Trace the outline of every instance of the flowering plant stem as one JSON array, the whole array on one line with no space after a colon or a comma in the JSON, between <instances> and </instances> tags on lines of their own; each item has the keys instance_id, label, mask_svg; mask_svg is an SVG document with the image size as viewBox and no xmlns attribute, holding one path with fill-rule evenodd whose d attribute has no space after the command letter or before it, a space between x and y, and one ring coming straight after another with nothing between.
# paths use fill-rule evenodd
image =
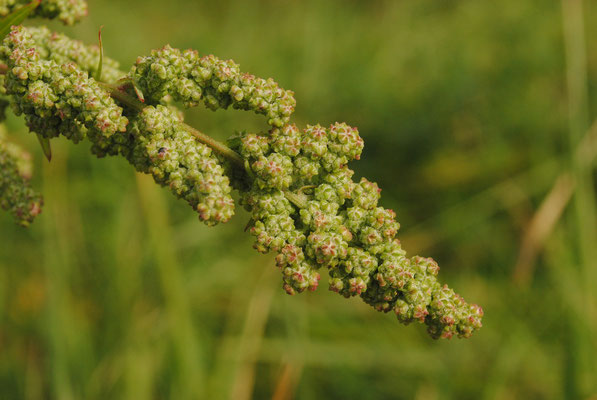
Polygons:
<instances>
[{"instance_id":1,"label":"flowering plant stem","mask_svg":"<svg viewBox=\"0 0 597 400\"><path fill-rule=\"evenodd\" d=\"M424 323L433 338L469 337L482 326L483 309L469 303L437 279L439 267L431 258L407 256L396 236L399 228L395 212L379 205L381 188L363 177L358 183L353 181L349 162L360 159L364 143L357 129L344 123L335 123L326 128L318 124L299 129L290 119L296 104L293 91L282 89L273 79L263 79L241 72L238 64L209 55L201 57L193 50L183 51L166 46L138 59L127 74L121 71L115 61L103 56L103 47L90 47L47 29L14 26L0 46L0 104L23 116L30 130L38 136L48 156L50 139L61 135L76 143L82 140L90 140L92 153L99 157L122 156L140 172L152 175L155 181L189 204L198 214L201 221L210 226L229 221L236 211L231 189L238 190L241 205L252 215L247 228L255 238L254 248L261 253L276 252L276 265L282 270L282 287L290 295L318 288L321 269L329 273L329 289L347 298L358 297L378 311L393 312L401 323ZM224 144L186 124L174 101L191 108L202 103L213 111L231 107L264 115L269 129L259 133L238 132ZM0 141L0 161L6 166L0 176L0 206L12 210L20 224L29 224L40 211L41 200L28 185L28 175L19 171L18 156ZM42 16L60 18L69 24L82 15L84 1L47 0L34 10Z\"/></svg>"},{"instance_id":2,"label":"flowering plant stem","mask_svg":"<svg viewBox=\"0 0 597 400\"><path fill-rule=\"evenodd\" d=\"M241 156L235 151L221 142L203 133L197 129L187 124L182 124L183 127L196 138L199 142L204 144L210 148L216 153L244 172L245 167L245 162ZM140 112L147 106L144 103L129 94L118 85L103 82L99 82L100 86L110 93L111 97L126 106ZM307 204L306 196L299 192L297 193L285 190L284 195L293 204L300 208L305 208ZM2 64L0 64L0 74L2 70Z\"/></svg>"},{"instance_id":3,"label":"flowering plant stem","mask_svg":"<svg viewBox=\"0 0 597 400\"><path fill-rule=\"evenodd\" d=\"M200 142L211 148L215 152L219 155L238 167L244 168L244 161L239 154L224 144L205 134L193 127L187 124L183 124L184 128L196 138ZM102 82L98 82L110 95L114 99L126 106L140 112L147 106L147 105L125 92L119 85ZM0 71L2 71L2 65L0 65Z\"/></svg>"}]
</instances>

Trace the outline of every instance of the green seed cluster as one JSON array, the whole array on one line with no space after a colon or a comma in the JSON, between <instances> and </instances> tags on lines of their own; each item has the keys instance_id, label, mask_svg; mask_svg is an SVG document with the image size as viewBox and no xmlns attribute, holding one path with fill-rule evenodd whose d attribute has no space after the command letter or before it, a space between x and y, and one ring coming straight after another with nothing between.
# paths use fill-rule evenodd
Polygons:
<instances>
[{"instance_id":1,"label":"green seed cluster","mask_svg":"<svg viewBox=\"0 0 597 400\"><path fill-rule=\"evenodd\" d=\"M150 105L157 104L167 95L171 95L175 101L182 101L186 107L196 106L201 101L212 110L225 109L232 105L235 109L248 110L267 116L269 126L280 127L288 122L296 104L292 91L283 90L271 79L264 79L240 72L239 65L230 60L222 60L212 55L200 57L197 51L191 50L183 51L167 46L161 49L152 51L151 56L139 57L129 75Z\"/></svg>"},{"instance_id":2,"label":"green seed cluster","mask_svg":"<svg viewBox=\"0 0 597 400\"><path fill-rule=\"evenodd\" d=\"M78 68L86 72L91 76L96 76L100 51L98 45L88 46L79 41L70 38L63 34L53 32L45 27L26 27L25 30L32 38L35 47L41 59L54 61L58 64L65 64L71 62L76 63ZM102 80L108 82L115 82L126 74L119 69L119 64L114 60L107 57L103 57L102 66Z\"/></svg>"},{"instance_id":3,"label":"green seed cluster","mask_svg":"<svg viewBox=\"0 0 597 400\"><path fill-rule=\"evenodd\" d=\"M43 202L41 196L30 187L29 180L31 176L31 169L30 156L15 145L5 141L3 134L0 134L0 207L11 212L19 225L24 226L28 226L41 211L41 207Z\"/></svg>"},{"instance_id":4,"label":"green seed cluster","mask_svg":"<svg viewBox=\"0 0 597 400\"><path fill-rule=\"evenodd\" d=\"M16 27L0 46L0 60L7 65L7 72L0 82L16 114L23 114L29 129L47 138L63 135L76 143L86 137L92 144L92 152L98 156L123 155L138 171L151 174L155 181L189 203L207 226L228 221L234 213L230 179L241 195L241 202L251 214L250 231L255 237L255 248L262 253L273 251L283 275L283 288L290 294L317 289L322 268L329 273L329 289L347 298L357 296L380 312L394 312L401 323L424 322L432 338L469 337L481 326L482 309L474 304L468 304L451 289L436 281L439 268L433 259L407 256L396 236L399 226L394 212L378 205L381 189L366 178L354 183L348 162L359 159L364 145L357 129L338 122L327 127L311 125L301 130L288 121L296 103L291 92L280 88L275 82L240 73L237 64L210 56L200 58L194 50L183 51L166 47L138 59L123 87L146 99L144 107L129 98L122 109L111 97L109 93L89 75L95 73L99 51L44 29ZM167 96L190 107L202 101L211 109L233 107L266 115L271 129L265 133L240 133L229 141L231 150L212 145L236 164L234 169L225 170L211 148L198 142L184 123L178 109L164 104ZM19 166L14 152L4 145L0 149L0 197L2 207L11 209L21 224L28 224L40 210L41 201L27 185L27 176ZM104 65L106 78L117 79L122 75L114 62L107 60ZM0 100L0 111L7 104ZM244 172L237 168L244 163Z\"/></svg>"},{"instance_id":5,"label":"green seed cluster","mask_svg":"<svg viewBox=\"0 0 597 400\"><path fill-rule=\"evenodd\" d=\"M315 125L300 131L292 124L262 135L243 133L236 142L238 151L247 161L247 167L253 178L251 189L243 195L243 203L252 214L251 233L256 237L255 248L261 252L274 251L278 253L276 260L283 273L283 287L290 294L317 289L320 277L319 271L323 266L329 271L329 289L346 297L359 296L368 304L383 312L394 311L400 321L406 324L417 321L426 324L432 337L468 337L481 326L482 311L478 306L467 304L449 288L440 285L436 278L439 267L432 259L417 257L408 258L395 236L399 228L394 211L378 206L381 191L377 185L363 178L357 183L352 181L353 172L346 165L350 160L358 159L363 148L363 142L356 129L344 124L336 123L327 128Z\"/></svg>"},{"instance_id":6,"label":"green seed cluster","mask_svg":"<svg viewBox=\"0 0 597 400\"><path fill-rule=\"evenodd\" d=\"M86 1L82 0L43 0L32 13L31 17L41 17L51 19L58 19L66 25L72 25L87 15L88 10ZM0 0L0 17L5 16L17 9L31 2L31 0Z\"/></svg>"},{"instance_id":7,"label":"green seed cluster","mask_svg":"<svg viewBox=\"0 0 597 400\"><path fill-rule=\"evenodd\" d=\"M348 254L348 243L353 237L338 213L340 208L353 192L352 173L345 165L348 161L359 157L364 143L355 129L343 124L336 124L327 129L320 126L309 126L301 132L294 124L274 129L265 135L242 134L238 143L238 151L247 161L249 171L254 177L251 189L243 197L243 203L252 213L251 233L256 236L255 248L261 252L275 251L279 253L276 260L283 273L284 288L289 294L316 289L321 278L317 271L323 264L334 269ZM313 192L310 196L304 195L303 190Z\"/></svg>"},{"instance_id":8,"label":"green seed cluster","mask_svg":"<svg viewBox=\"0 0 597 400\"><path fill-rule=\"evenodd\" d=\"M127 132L129 144L116 146L120 151L138 171L151 174L156 182L169 188L176 196L185 200L197 211L201 220L211 226L221 222L227 222L234 214L234 203L230 194L231 190L229 178L224 174L224 169L209 147L196 141L194 137L183 127L182 121L174 110L163 105L145 107L143 111L131 118L131 123Z\"/></svg>"},{"instance_id":9,"label":"green seed cluster","mask_svg":"<svg viewBox=\"0 0 597 400\"><path fill-rule=\"evenodd\" d=\"M163 106L147 107L140 113L132 113L131 122L123 115L123 109L117 105L108 93L74 63L71 59L79 56L84 62L85 57L74 53L77 48L86 49L77 43L71 43L60 49L59 42L68 43L66 37L50 34L44 29L16 27L9 35L0 49L0 57L5 60L9 68L4 84L6 91L13 99L13 108L18 115L24 114L26 122L31 130L49 138L62 135L77 143L87 137L92 143L92 152L100 157L107 155L124 155L138 171L151 174L158 183L169 188L177 197L185 199L198 213L202 221L209 225L228 221L234 213L234 206L228 177L224 175L224 170L210 148L197 142L183 126L182 121L175 111ZM37 43L42 43L42 53L37 50ZM56 59L67 62L60 65ZM83 65L91 66L90 61Z\"/></svg>"},{"instance_id":10,"label":"green seed cluster","mask_svg":"<svg viewBox=\"0 0 597 400\"><path fill-rule=\"evenodd\" d=\"M55 61L42 59L30 34L21 27L16 27L7 37L0 48L0 57L9 66L4 83L7 94L12 95L14 112L18 115L24 114L26 122L30 130L49 138L62 134L76 143L88 136L93 143L107 139L117 132L124 132L128 121L122 114L122 110L100 86L74 63L59 64Z\"/></svg>"}]
</instances>

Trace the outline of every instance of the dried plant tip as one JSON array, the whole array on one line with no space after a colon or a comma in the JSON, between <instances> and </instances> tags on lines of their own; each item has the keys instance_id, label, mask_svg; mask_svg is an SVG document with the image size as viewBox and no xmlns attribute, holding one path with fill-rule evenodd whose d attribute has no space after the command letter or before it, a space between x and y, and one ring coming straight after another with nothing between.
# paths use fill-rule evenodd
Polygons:
<instances>
[{"instance_id":1,"label":"dried plant tip","mask_svg":"<svg viewBox=\"0 0 597 400\"><path fill-rule=\"evenodd\" d=\"M98 61L98 65L95 72L94 77L96 81L101 81L102 79L103 57L103 51L102 34L103 24L99 29L98 35L99 57Z\"/></svg>"}]
</instances>

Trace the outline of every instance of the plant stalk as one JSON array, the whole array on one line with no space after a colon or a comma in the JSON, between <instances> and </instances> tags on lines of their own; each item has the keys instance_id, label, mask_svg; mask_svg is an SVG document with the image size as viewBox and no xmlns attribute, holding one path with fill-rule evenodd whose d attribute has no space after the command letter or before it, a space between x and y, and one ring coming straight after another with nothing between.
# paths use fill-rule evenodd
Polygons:
<instances>
[{"instance_id":1,"label":"plant stalk","mask_svg":"<svg viewBox=\"0 0 597 400\"><path fill-rule=\"evenodd\" d=\"M236 166L245 171L245 163L243 158L233 150L224 144L201 132L195 128L187 124L183 123L183 127L202 143L208 146L215 152L226 159L231 162ZM111 97L123 104L139 112L141 112L147 105L125 92L117 85L100 82L99 83L104 89L110 93ZM308 199L303 193L296 193L285 189L284 193L286 198L292 203L299 208L306 208Z\"/></svg>"},{"instance_id":2,"label":"plant stalk","mask_svg":"<svg viewBox=\"0 0 597 400\"><path fill-rule=\"evenodd\" d=\"M224 144L203 133L187 124L183 123L183 127L202 143L208 146L215 152L237 166L244 169L244 161L240 155ZM99 83L104 89L110 93L111 97L123 104L137 111L141 112L147 105L125 92L117 85L100 82Z\"/></svg>"},{"instance_id":3,"label":"plant stalk","mask_svg":"<svg viewBox=\"0 0 597 400\"><path fill-rule=\"evenodd\" d=\"M193 127L183 122L182 126L200 142L211 148L213 151L230 162L241 170L245 171L245 161L238 153L223 143L216 140ZM140 112L147 106L143 102L125 92L121 86L104 82L97 83L108 92L112 98L124 105L136 111ZM302 193L296 193L285 189L284 193L286 198L292 203L299 208L305 208L308 200L307 196ZM4 64L0 63L0 75L6 74L9 68Z\"/></svg>"}]
</instances>

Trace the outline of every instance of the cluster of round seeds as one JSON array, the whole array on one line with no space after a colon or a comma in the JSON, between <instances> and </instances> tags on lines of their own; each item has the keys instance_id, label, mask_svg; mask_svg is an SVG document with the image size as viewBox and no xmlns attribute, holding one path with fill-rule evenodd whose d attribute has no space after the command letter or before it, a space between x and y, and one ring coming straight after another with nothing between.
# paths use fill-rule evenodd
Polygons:
<instances>
[{"instance_id":1,"label":"cluster of round seeds","mask_svg":"<svg viewBox=\"0 0 597 400\"><path fill-rule=\"evenodd\" d=\"M290 295L308 289L313 290L317 288L320 277L319 274L306 257L303 250L307 239L303 232L297 228L295 221L292 217L294 213L294 208L285 196L284 192L276 189L264 190L255 188L243 194L242 199L243 203L252 213L251 227L250 231L256 238L255 248L263 253L273 250L279 253L276 259L278 265L283 271L284 288Z\"/></svg>"},{"instance_id":2,"label":"cluster of round seeds","mask_svg":"<svg viewBox=\"0 0 597 400\"><path fill-rule=\"evenodd\" d=\"M339 214L339 207L349 198L353 188L351 177L352 173L345 165L348 161L359 157L364 143L356 130L344 124L334 124L328 129L318 126L309 126L300 132L295 125L286 125L281 128L275 128L265 135L243 133L237 141L237 150L247 162L249 173L253 176L252 188L243 195L242 201L252 213L252 232L256 237L256 249L262 252L275 251L279 253L276 259L279 267L283 269L284 288L290 294L316 288L320 277L317 270L323 265L333 269L347 255L352 235Z\"/></svg>"},{"instance_id":3,"label":"cluster of round seeds","mask_svg":"<svg viewBox=\"0 0 597 400\"><path fill-rule=\"evenodd\" d=\"M319 125L308 126L302 130L286 122L294 107L293 93L279 88L275 83L241 74L233 61L222 61L212 56L200 58L192 51L183 52L167 47L138 60L129 77L146 96L149 105L142 109L120 108L88 73L93 71L93 51L44 30L16 27L0 47L0 60L8 66L2 85L17 114L23 114L30 129L48 138L61 134L76 142L86 137L92 142L92 150L97 156L122 155L138 170L152 175L157 182L188 202L208 226L227 221L233 215L234 207L230 194L230 181L211 149L197 142L184 125L176 109L159 103L166 94L191 106L201 100L213 109L230 106L265 114L272 129L264 134L241 133L229 142L245 163L246 177L233 176L243 204L251 213L250 231L256 237L255 248L261 252L277 251L276 263L283 270L283 287L290 294L317 289L322 267L328 269L330 289L346 297L358 296L379 311L395 313L399 321L406 324L417 321L426 324L431 337L468 337L481 326L482 309L468 304L452 290L437 281L438 266L431 258L408 257L395 237L399 228L394 212L379 206L380 188L364 178L357 183L352 180L353 171L346 164L360 157L364 144L356 129L340 122L325 128ZM13 210L22 223L28 223L39 210L40 200L30 191L10 152L2 150L0 183L2 206Z\"/></svg>"},{"instance_id":4,"label":"cluster of round seeds","mask_svg":"<svg viewBox=\"0 0 597 400\"><path fill-rule=\"evenodd\" d=\"M12 95L13 106L17 114L24 114L27 124L31 130L46 137L54 137L61 134L76 142L86 137L93 143L92 151L99 156L122 154L140 171L151 174L158 183L168 187L177 196L186 200L199 214L201 220L210 225L229 220L233 214L234 207L230 192L229 180L210 148L198 142L184 128L181 120L175 111L163 106L154 107L148 106L140 113L133 113L131 125L122 114L123 110L115 104L110 95L72 61L62 64L42 58L42 54L51 58L50 51L38 52L31 34L51 39L52 35L40 34L40 30L17 27L9 35L0 49L0 57L6 61L9 68L4 84L8 94ZM52 54L61 54L59 50Z\"/></svg>"},{"instance_id":5,"label":"cluster of round seeds","mask_svg":"<svg viewBox=\"0 0 597 400\"><path fill-rule=\"evenodd\" d=\"M167 46L161 49L152 51L151 56L139 57L129 75L142 93L149 104L158 104L168 93L176 101L181 101L188 107L197 105L201 100L210 110L225 109L232 105L235 109L250 110L266 116L270 125L279 127L287 123L296 103L292 92L281 88L271 79L266 80L240 72L239 65L230 60L222 60L212 55L201 57L193 50L182 51Z\"/></svg>"},{"instance_id":6,"label":"cluster of round seeds","mask_svg":"<svg viewBox=\"0 0 597 400\"><path fill-rule=\"evenodd\" d=\"M45 27L27 27L23 29L31 36L36 49L42 59L55 61L58 64L65 64L70 62L74 62L80 70L87 72L90 76L94 76L97 71L100 52L98 45L87 46L80 41L74 40L63 34L53 32ZM126 74L119 69L119 64L114 60L107 57L103 57L102 62L102 80L108 82L115 82Z\"/></svg>"},{"instance_id":7,"label":"cluster of round seeds","mask_svg":"<svg viewBox=\"0 0 597 400\"><path fill-rule=\"evenodd\" d=\"M399 228L394 211L378 206L381 191L377 185L363 178L358 184L352 181L353 172L346 165L349 161L360 158L363 142L356 129L344 124L336 123L327 128L317 125L299 131L294 125L286 125L264 134L242 133L234 142L237 150L247 162L247 169L253 178L251 189L243 194L242 203L252 212L251 233L256 236L255 248L261 252L275 251L277 264L283 270L283 286L289 294L316 289L320 276L318 270L325 266L330 276L329 289L347 297L358 296L379 311L394 311L401 322L408 323L416 321L427 324L429 333L434 337L469 336L481 326L482 311L478 306L467 304L450 289L440 286L436 277L439 268L433 260L419 257L408 258L395 237Z\"/></svg>"},{"instance_id":8,"label":"cluster of round seeds","mask_svg":"<svg viewBox=\"0 0 597 400\"><path fill-rule=\"evenodd\" d=\"M224 170L210 148L203 144L197 142L194 138L183 126L176 111L162 105L145 107L142 112L131 118L131 123L128 132L132 137L132 145L121 147L125 156L138 171L151 174L156 182L169 188L177 197L185 199L199 214L200 219L208 225L214 225L220 222L226 222L234 215L234 203L230 195L231 190L229 178L224 174Z\"/></svg>"},{"instance_id":9,"label":"cluster of round seeds","mask_svg":"<svg viewBox=\"0 0 597 400\"><path fill-rule=\"evenodd\" d=\"M42 200L41 196L32 189L29 184L29 180L31 176L31 169L30 156L15 145L5 141L3 135L0 133L0 207L11 212L19 225L26 226L30 224L37 215L41 212Z\"/></svg>"},{"instance_id":10,"label":"cluster of round seeds","mask_svg":"<svg viewBox=\"0 0 597 400\"><path fill-rule=\"evenodd\" d=\"M4 84L7 94L12 96L13 108L17 115L24 114L28 127L33 131L49 138L62 134L76 143L87 136L93 142L101 142L117 132L124 132L128 121L122 114L122 110L100 86L74 63L59 64L55 61L43 59L37 50L30 34L23 27L15 27L0 46L0 57L8 66Z\"/></svg>"},{"instance_id":11,"label":"cluster of round seeds","mask_svg":"<svg viewBox=\"0 0 597 400\"><path fill-rule=\"evenodd\" d=\"M31 17L41 17L51 19L57 18L58 19L65 24L71 25L78 21L87 15L88 10L86 0L43 0L32 13ZM5 16L17 9L31 2L31 0L0 0L0 16Z\"/></svg>"}]
</instances>

